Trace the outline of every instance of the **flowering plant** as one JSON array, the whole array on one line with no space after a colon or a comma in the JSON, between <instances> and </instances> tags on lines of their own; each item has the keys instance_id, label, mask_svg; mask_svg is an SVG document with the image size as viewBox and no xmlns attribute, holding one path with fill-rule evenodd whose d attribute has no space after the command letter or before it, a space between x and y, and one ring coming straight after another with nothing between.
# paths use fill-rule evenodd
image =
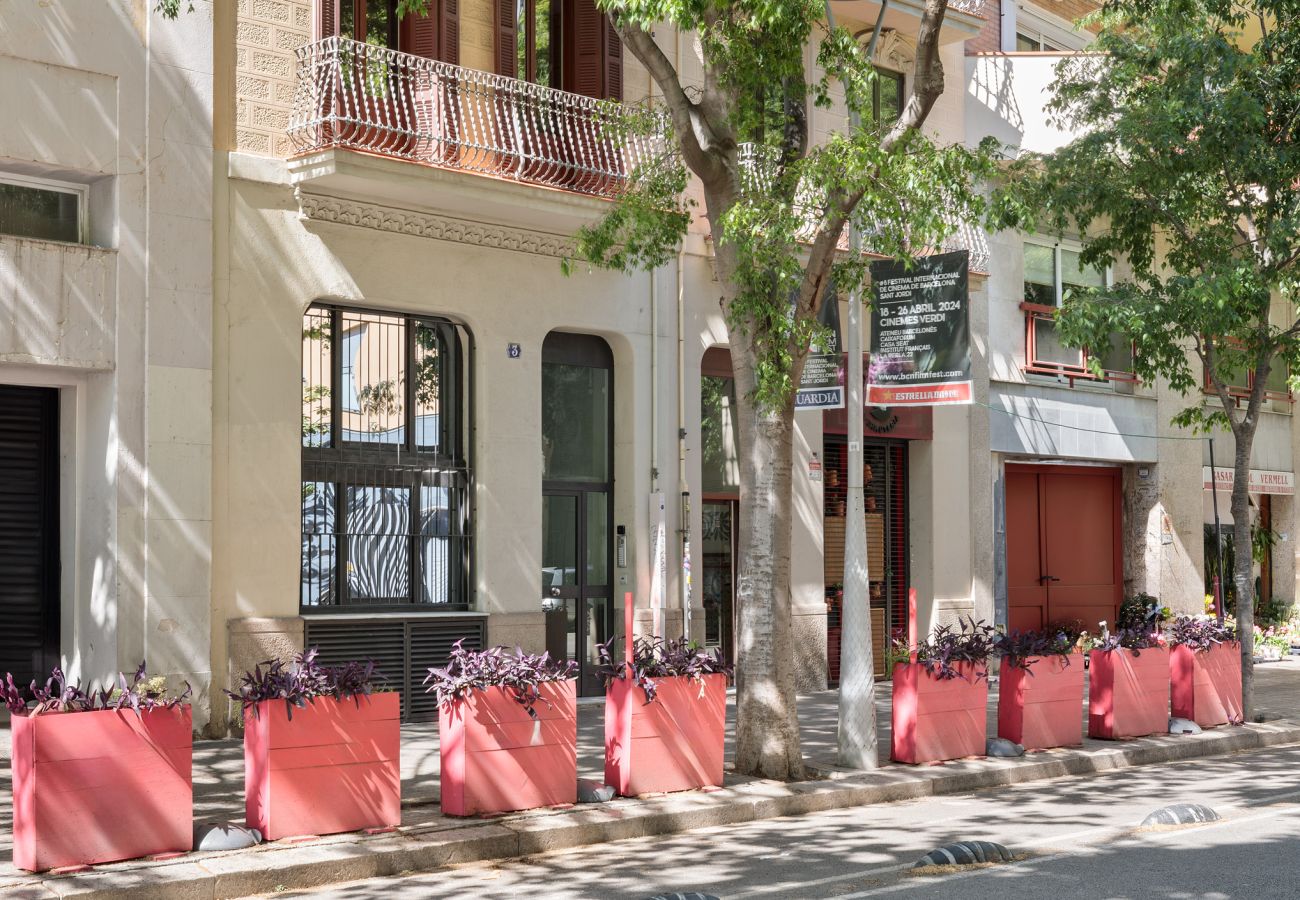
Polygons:
<instances>
[{"instance_id":1,"label":"flowering plant","mask_svg":"<svg viewBox=\"0 0 1300 900\"><path fill-rule=\"evenodd\" d=\"M569 680L576 676L578 665L576 661L552 660L548 653L533 656L516 647L513 654L501 646L483 650L466 650L461 639L452 646L447 667L429 668L425 681L427 693L436 693L439 704L450 704L474 692L500 686L534 718L536 702L548 702L540 695L539 684Z\"/></svg>"},{"instance_id":2,"label":"flowering plant","mask_svg":"<svg viewBox=\"0 0 1300 900\"><path fill-rule=\"evenodd\" d=\"M169 694L163 677L150 678L142 661L129 683L124 673L119 673L116 684L97 690L84 690L79 683L69 683L61 668L55 667L43 686L32 680L28 690L29 699L15 682L12 673L8 673L0 689L6 707L12 715L25 715L32 716L54 712L85 712L114 709L118 710L130 708L138 715L156 709L178 707L191 696L191 686L185 681L185 690L179 694Z\"/></svg>"},{"instance_id":3,"label":"flowering plant","mask_svg":"<svg viewBox=\"0 0 1300 900\"><path fill-rule=\"evenodd\" d=\"M724 674L730 677L734 670L723 658L721 650L706 651L684 638L667 640L657 637L651 640L636 638L633 645L633 657L630 661L614 662L611 650L615 637L598 646L600 665L599 672L606 683L614 679L632 678L637 686L643 690L648 704L656 698L656 679L683 676L695 679L703 690L703 676L707 674Z\"/></svg>"},{"instance_id":4,"label":"flowering plant","mask_svg":"<svg viewBox=\"0 0 1300 900\"><path fill-rule=\"evenodd\" d=\"M927 641L919 641L915 650L916 662L924 666L932 677L942 680L963 677L958 667L961 663L984 664L995 651L997 633L992 626L968 617L959 621L956 631L951 625L943 625L936 628ZM910 660L911 652L904 637L895 636L890 661L905 662ZM987 677L987 671L982 668L976 671L975 679Z\"/></svg>"},{"instance_id":5,"label":"flowering plant","mask_svg":"<svg viewBox=\"0 0 1300 900\"><path fill-rule=\"evenodd\" d=\"M1129 649L1135 657L1140 655L1141 650L1164 646L1164 641L1160 634L1150 631L1148 627L1132 628L1120 628L1113 632L1106 629L1106 622L1101 622L1103 629L1100 636L1088 639L1086 649L1103 651L1107 652L1122 649Z\"/></svg>"},{"instance_id":6,"label":"flowering plant","mask_svg":"<svg viewBox=\"0 0 1300 900\"><path fill-rule=\"evenodd\" d=\"M319 697L326 696L341 700L369 695L384 678L373 661L351 662L338 666L323 666L317 662L318 648L311 648L294 656L289 664L277 659L258 664L253 671L244 674L236 691L225 691L227 695L240 703L245 712L251 708L258 716L258 702L284 699L290 720L295 707L302 708Z\"/></svg>"},{"instance_id":7,"label":"flowering plant","mask_svg":"<svg viewBox=\"0 0 1300 900\"><path fill-rule=\"evenodd\" d=\"M1176 646L1187 646L1195 651L1208 650L1215 645L1235 640L1235 627L1224 623L1219 623L1215 617L1178 615L1167 629L1169 644Z\"/></svg>"},{"instance_id":8,"label":"flowering plant","mask_svg":"<svg viewBox=\"0 0 1300 900\"><path fill-rule=\"evenodd\" d=\"M1068 666L1070 657L1075 651L1084 632L1078 620L1070 622L1051 623L1038 630L1013 631L1000 634L995 641L995 652L1002 657L1004 664L1029 671L1035 659L1052 656L1060 656Z\"/></svg>"},{"instance_id":9,"label":"flowering plant","mask_svg":"<svg viewBox=\"0 0 1300 900\"><path fill-rule=\"evenodd\" d=\"M1257 625L1254 628L1256 655L1266 659L1279 659L1288 656L1291 651L1291 641L1280 629L1270 626L1266 630Z\"/></svg>"}]
</instances>

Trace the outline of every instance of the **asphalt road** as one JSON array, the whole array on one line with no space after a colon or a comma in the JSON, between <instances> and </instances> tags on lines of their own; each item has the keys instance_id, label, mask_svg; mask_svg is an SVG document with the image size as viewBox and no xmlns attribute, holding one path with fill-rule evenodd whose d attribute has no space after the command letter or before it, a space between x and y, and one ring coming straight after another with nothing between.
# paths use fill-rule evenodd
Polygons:
<instances>
[{"instance_id":1,"label":"asphalt road","mask_svg":"<svg viewBox=\"0 0 1300 900\"><path fill-rule=\"evenodd\" d=\"M698 890L726 900L795 898L958 897L965 899L1165 898L1169 900L1300 897L1300 745L1269 750L910 802L844 810L602 845L512 861L466 865L436 872L274 895L342 900L422 900L466 898L643 900L661 892ZM951 841L979 839L1000 842L1024 858L1012 863L918 877L909 867L929 849ZM1136 826L1153 809L1174 802L1198 802L1216 809L1223 821L1205 825L1143 830Z\"/></svg>"}]
</instances>

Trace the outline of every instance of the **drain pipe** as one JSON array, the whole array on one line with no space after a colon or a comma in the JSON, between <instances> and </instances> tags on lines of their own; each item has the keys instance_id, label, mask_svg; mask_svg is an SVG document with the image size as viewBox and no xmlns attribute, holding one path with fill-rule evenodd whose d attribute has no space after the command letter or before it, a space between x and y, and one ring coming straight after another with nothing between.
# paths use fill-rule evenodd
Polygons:
<instances>
[{"instance_id":1,"label":"drain pipe","mask_svg":"<svg viewBox=\"0 0 1300 900\"><path fill-rule=\"evenodd\" d=\"M691 549L691 508L686 459L686 377L685 352L685 283L684 278L685 240L677 252L676 269L676 342L678 482L679 498L681 569L679 573L679 597L683 618L683 637L689 641L691 637L692 570ZM682 37L680 28L674 28L674 69L681 72Z\"/></svg>"},{"instance_id":2,"label":"drain pipe","mask_svg":"<svg viewBox=\"0 0 1300 900\"><path fill-rule=\"evenodd\" d=\"M678 391L677 401L678 487L680 498L681 538L681 570L679 580L680 601L683 614L683 636L689 641L691 637L691 510L686 461L686 399L684 253L684 246L677 254L677 291L676 304L677 320L676 324L677 352L676 360Z\"/></svg>"}]
</instances>

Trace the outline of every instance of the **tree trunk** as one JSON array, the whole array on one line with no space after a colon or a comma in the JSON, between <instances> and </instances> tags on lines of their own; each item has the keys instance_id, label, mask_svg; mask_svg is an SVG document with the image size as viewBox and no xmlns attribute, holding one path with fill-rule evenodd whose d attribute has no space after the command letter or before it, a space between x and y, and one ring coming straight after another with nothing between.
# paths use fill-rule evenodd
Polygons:
<instances>
[{"instance_id":1,"label":"tree trunk","mask_svg":"<svg viewBox=\"0 0 1300 900\"><path fill-rule=\"evenodd\" d=\"M1235 431L1234 479L1229 508L1233 518L1234 571L1233 576L1236 588L1236 620L1241 652L1243 713L1247 722L1253 717L1253 664L1254 628L1253 551L1251 532L1248 486L1251 452L1258 416L1248 415Z\"/></svg>"},{"instance_id":2,"label":"tree trunk","mask_svg":"<svg viewBox=\"0 0 1300 900\"><path fill-rule=\"evenodd\" d=\"M733 327L732 356L741 446L739 539L736 592L737 624L736 678L737 700L735 762L738 773L776 779L801 779L804 775L795 699L790 566L791 543L793 399L777 409L757 410L754 401L756 381L749 336Z\"/></svg>"}]
</instances>

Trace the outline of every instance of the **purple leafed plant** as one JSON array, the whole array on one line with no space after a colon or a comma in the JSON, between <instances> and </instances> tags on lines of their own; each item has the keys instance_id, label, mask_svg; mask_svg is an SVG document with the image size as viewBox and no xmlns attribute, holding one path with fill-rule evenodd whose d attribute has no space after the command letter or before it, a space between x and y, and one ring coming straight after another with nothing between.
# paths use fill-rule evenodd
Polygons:
<instances>
[{"instance_id":1,"label":"purple leafed plant","mask_svg":"<svg viewBox=\"0 0 1300 900\"><path fill-rule=\"evenodd\" d=\"M598 646L600 665L598 672L606 683L616 678L621 680L630 677L644 692L647 703L655 701L657 686L656 679L683 676L702 682L703 675L722 674L732 676L734 668L723 659L721 648L707 651L684 638L666 640L657 637L651 640L636 638L633 645L633 660L615 663L611 649L617 637L612 637L609 641Z\"/></svg>"},{"instance_id":2,"label":"purple leafed plant","mask_svg":"<svg viewBox=\"0 0 1300 900\"><path fill-rule=\"evenodd\" d=\"M384 678L372 661L346 663L339 666L323 666L317 662L318 648L310 648L287 663L277 660L263 662L242 677L237 691L225 691L231 698L240 702L246 714L250 707L257 716L257 703L269 700L284 700L288 716L292 720L293 708L302 708L319 697L331 697L339 700L353 698L359 703L361 697L370 695Z\"/></svg>"},{"instance_id":3,"label":"purple leafed plant","mask_svg":"<svg viewBox=\"0 0 1300 900\"><path fill-rule=\"evenodd\" d=\"M469 650L463 647L463 641L457 641L452 648L447 666L443 668L430 668L425 680L426 692L436 694L439 704L449 704L469 696L471 692L501 687L534 718L537 702L548 702L541 695L539 687L543 683L566 681L576 677L578 666L576 661L554 660L545 652L540 655L527 654L520 648L511 651L501 646L483 650Z\"/></svg>"},{"instance_id":4,"label":"purple leafed plant","mask_svg":"<svg viewBox=\"0 0 1300 900\"><path fill-rule=\"evenodd\" d=\"M1215 617L1178 615L1173 621L1167 631L1169 643L1175 646L1186 646L1195 651L1209 650L1215 645L1236 640L1235 628L1219 622Z\"/></svg>"},{"instance_id":5,"label":"purple leafed plant","mask_svg":"<svg viewBox=\"0 0 1300 900\"><path fill-rule=\"evenodd\" d=\"M6 708L14 715L29 715L131 709L139 715L157 709L172 709L182 704L191 696L191 686L185 681L185 690L179 694L169 694L165 687L147 676L146 665L142 662L129 682L124 673L119 673L116 685L97 690L86 691L77 683L69 683L61 668L55 667L43 686L32 680L27 695L16 684L11 673L7 673L4 684L0 686Z\"/></svg>"},{"instance_id":6,"label":"purple leafed plant","mask_svg":"<svg viewBox=\"0 0 1300 900\"><path fill-rule=\"evenodd\" d=\"M1039 630L1013 631L999 635L995 642L995 652L1002 657L1003 663L1032 673L1032 664L1036 659L1053 656L1060 656L1067 666L1083 632L1081 624L1077 622L1051 623Z\"/></svg>"},{"instance_id":7,"label":"purple leafed plant","mask_svg":"<svg viewBox=\"0 0 1300 900\"><path fill-rule=\"evenodd\" d=\"M1129 649L1135 657L1140 655L1140 650L1154 648L1162 646L1163 642L1160 636L1151 632L1147 626L1132 628L1122 628L1112 632L1106 632L1099 638L1092 640L1089 650L1112 651L1122 649Z\"/></svg>"},{"instance_id":8,"label":"purple leafed plant","mask_svg":"<svg viewBox=\"0 0 1300 900\"><path fill-rule=\"evenodd\" d=\"M955 631L951 625L942 625L935 629L928 640L919 642L916 648L916 662L924 666L932 677L942 680L964 677L959 668L960 664L967 663L979 666L986 663L995 650L996 633L994 627L968 617L959 622L959 627ZM907 642L896 638L891 656L896 661L909 661L910 654ZM982 668L977 668L975 679L987 677L987 671Z\"/></svg>"}]
</instances>

